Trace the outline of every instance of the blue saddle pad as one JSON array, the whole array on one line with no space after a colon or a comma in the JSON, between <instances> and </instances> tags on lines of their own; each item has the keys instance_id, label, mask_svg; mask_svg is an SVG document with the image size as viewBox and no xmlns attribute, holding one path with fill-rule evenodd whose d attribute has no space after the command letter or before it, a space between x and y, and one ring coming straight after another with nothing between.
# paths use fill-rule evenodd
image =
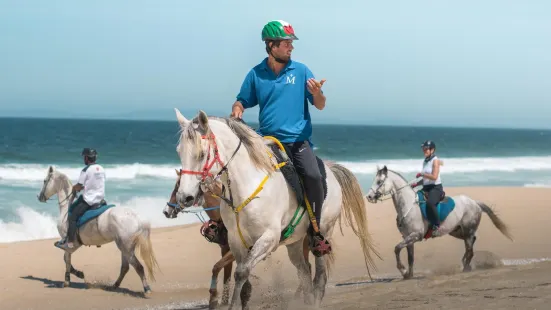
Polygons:
<instances>
[{"instance_id":1,"label":"blue saddle pad","mask_svg":"<svg viewBox=\"0 0 551 310\"><path fill-rule=\"evenodd\" d=\"M455 206L455 202L450 196L446 196L445 200L438 203L437 206L437 211L440 222L443 222L447 217L453 210ZM417 193L422 214L425 219L427 219L426 202L422 189L417 192Z\"/></svg>"},{"instance_id":2,"label":"blue saddle pad","mask_svg":"<svg viewBox=\"0 0 551 310\"><path fill-rule=\"evenodd\" d=\"M80 227L79 228L85 224L89 221L99 216L103 213L110 208L116 206L113 204L105 204L95 209L91 209L85 212L77 221L77 227Z\"/></svg>"}]
</instances>

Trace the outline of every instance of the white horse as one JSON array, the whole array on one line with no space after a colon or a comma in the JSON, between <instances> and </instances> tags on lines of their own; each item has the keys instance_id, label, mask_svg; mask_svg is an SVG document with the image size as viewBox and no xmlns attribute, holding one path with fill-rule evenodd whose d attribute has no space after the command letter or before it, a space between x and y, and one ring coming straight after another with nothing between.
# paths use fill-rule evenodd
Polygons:
<instances>
[{"instance_id":1,"label":"white horse","mask_svg":"<svg viewBox=\"0 0 551 310\"><path fill-rule=\"evenodd\" d=\"M378 169L372 185L366 197L370 202L375 203L385 196L390 194L392 198L397 214L397 226L404 240L395 246L397 268L405 279L413 277L414 251L414 243L422 241L429 227L429 222L423 215L419 202L419 198L426 203L426 199L420 196L400 174L385 167ZM471 271L470 263L474 255L473 248L476 238L476 234L483 212L487 214L497 229L508 238L512 239L507 227L488 205L482 202L474 200L466 195L447 197L441 201L438 208L442 207L442 202L455 204L448 216L442 221L440 228L441 236L448 234L456 238L464 240L466 250L462 260L464 272ZM400 251L407 246L409 270L405 268L400 259ZM450 205L447 205L438 212L446 212Z\"/></svg>"},{"instance_id":2,"label":"white horse","mask_svg":"<svg viewBox=\"0 0 551 310\"><path fill-rule=\"evenodd\" d=\"M124 207L111 207L98 216L86 223L78 229L79 240L74 242L75 246L71 249L65 251L64 258L66 265L65 280L63 286L66 287L70 285L70 273L84 280L84 274L74 268L71 263L71 256L80 246L85 245L89 246L93 245L98 246L114 241L121 252L122 263L119 277L114 284L113 288L119 287L129 269L130 263L141 278L145 294L151 292L144 273L144 268L135 256L135 248L139 248L140 254L146 265L150 278L154 281L154 269L158 267L150 239L150 223L140 220L137 213L132 209ZM60 215L57 226L60 236L66 236L68 228L67 216L69 207L75 198L72 193L72 184L67 176L50 166L38 198L40 202L45 202L57 193L58 198Z\"/></svg>"},{"instance_id":3,"label":"white horse","mask_svg":"<svg viewBox=\"0 0 551 310\"><path fill-rule=\"evenodd\" d=\"M176 108L175 110L181 129L181 136L177 149L182 165L182 173L177 198L183 206L188 207L201 200L203 192L217 176L224 187L220 210L223 221L228 231L228 239L231 250L237 262L234 292L229 309L233 309L241 298L241 307L246 308L252 292L249 276L253 267L281 245L286 245L290 260L297 269L304 292L305 302L320 304L324 294L327 280L327 268L331 266L333 253L315 258L316 270L313 285L310 272L303 254L303 239L310 224L309 218L305 217L296 225L294 233L282 242L280 240L281 233L292 220L298 206L295 193L282 174L275 168L274 153L268 151L268 144L274 144L272 140L264 139L249 127L233 118L226 119L209 117L202 111L191 121L186 119ZM345 168L336 164L325 165L327 173L327 194L322 210L320 230L326 239L330 240L336 223L344 210L347 222L352 225L353 218L358 226L352 228L359 238L367 268L374 265L370 252L373 248L367 228L366 203L359 184L353 174ZM280 156L285 157L284 152L280 152Z\"/></svg>"}]
</instances>

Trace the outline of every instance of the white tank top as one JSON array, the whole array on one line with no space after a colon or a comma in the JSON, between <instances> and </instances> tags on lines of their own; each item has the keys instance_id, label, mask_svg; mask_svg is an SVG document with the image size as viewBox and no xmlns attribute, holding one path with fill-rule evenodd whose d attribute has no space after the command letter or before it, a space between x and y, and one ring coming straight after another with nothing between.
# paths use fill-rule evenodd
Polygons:
<instances>
[{"instance_id":1,"label":"white tank top","mask_svg":"<svg viewBox=\"0 0 551 310\"><path fill-rule=\"evenodd\" d=\"M425 174L432 174L433 168L433 163L436 158L437 160L437 156L434 156L432 159L425 163L423 160L423 164L422 173ZM424 177L423 180L423 185L427 185L434 184L436 185L441 184L440 173L439 171L439 173L436 180L432 180Z\"/></svg>"}]
</instances>

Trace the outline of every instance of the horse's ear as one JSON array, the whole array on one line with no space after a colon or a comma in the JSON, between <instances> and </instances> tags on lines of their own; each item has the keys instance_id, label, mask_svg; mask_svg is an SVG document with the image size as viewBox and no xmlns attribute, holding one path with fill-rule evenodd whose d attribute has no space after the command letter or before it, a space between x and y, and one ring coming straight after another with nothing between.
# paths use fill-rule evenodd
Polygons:
<instances>
[{"instance_id":1,"label":"horse's ear","mask_svg":"<svg viewBox=\"0 0 551 310\"><path fill-rule=\"evenodd\" d=\"M189 122L190 121L186 119L177 108L173 109L175 110L176 116L179 123L182 127L187 125Z\"/></svg>"},{"instance_id":2,"label":"horse's ear","mask_svg":"<svg viewBox=\"0 0 551 310\"><path fill-rule=\"evenodd\" d=\"M387 166L385 164L384 167L382 169L383 174L386 175L388 172Z\"/></svg>"},{"instance_id":3,"label":"horse's ear","mask_svg":"<svg viewBox=\"0 0 551 310\"><path fill-rule=\"evenodd\" d=\"M175 171L178 177L179 175L180 177L180 171L177 169L175 169Z\"/></svg>"},{"instance_id":4,"label":"horse's ear","mask_svg":"<svg viewBox=\"0 0 551 310\"><path fill-rule=\"evenodd\" d=\"M56 169L52 166L49 166L48 174L49 173L53 173L55 170Z\"/></svg>"},{"instance_id":5,"label":"horse's ear","mask_svg":"<svg viewBox=\"0 0 551 310\"><path fill-rule=\"evenodd\" d=\"M208 122L208 117L206 113L204 111L200 110L198 116L197 115L198 122L200 129L205 130L203 131L208 131L209 127Z\"/></svg>"}]
</instances>

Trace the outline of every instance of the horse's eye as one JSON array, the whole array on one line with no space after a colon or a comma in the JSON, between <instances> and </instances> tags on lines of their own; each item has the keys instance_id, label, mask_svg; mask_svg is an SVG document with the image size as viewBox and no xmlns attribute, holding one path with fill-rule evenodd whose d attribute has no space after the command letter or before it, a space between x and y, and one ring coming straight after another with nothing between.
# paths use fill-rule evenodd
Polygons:
<instances>
[{"instance_id":1,"label":"horse's eye","mask_svg":"<svg viewBox=\"0 0 551 310\"><path fill-rule=\"evenodd\" d=\"M377 183L377 185L381 185L382 184L382 180L378 180Z\"/></svg>"},{"instance_id":2,"label":"horse's eye","mask_svg":"<svg viewBox=\"0 0 551 310\"><path fill-rule=\"evenodd\" d=\"M200 151L199 156L198 154L198 159L201 160L203 160L205 156L205 152L204 151Z\"/></svg>"}]
</instances>

